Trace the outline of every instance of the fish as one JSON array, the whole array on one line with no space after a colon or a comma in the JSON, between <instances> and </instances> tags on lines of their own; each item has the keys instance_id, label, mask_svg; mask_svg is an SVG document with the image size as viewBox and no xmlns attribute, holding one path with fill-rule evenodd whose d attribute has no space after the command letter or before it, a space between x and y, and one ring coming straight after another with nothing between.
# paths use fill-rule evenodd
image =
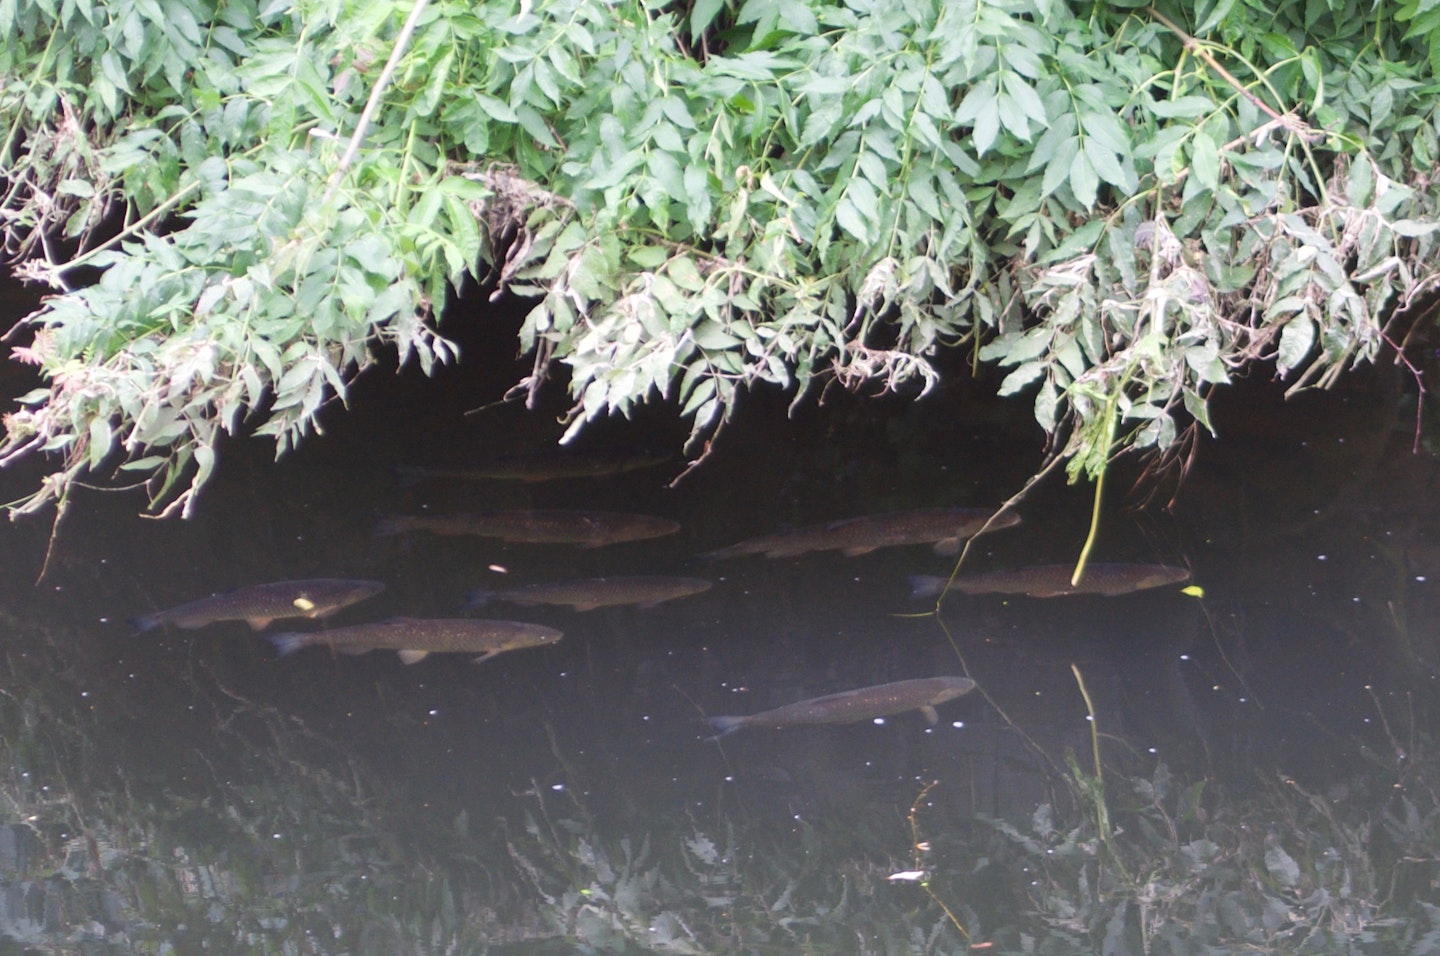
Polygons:
<instances>
[{"instance_id":1,"label":"fish","mask_svg":"<svg viewBox=\"0 0 1440 956\"><path fill-rule=\"evenodd\" d=\"M613 476L656 466L670 460L673 456L640 449L618 447L583 449L553 447L530 452L500 456L474 466L457 468L402 466L395 468L396 473L403 481L412 482L426 479L507 480L536 483L562 479Z\"/></svg>"},{"instance_id":2,"label":"fish","mask_svg":"<svg viewBox=\"0 0 1440 956\"><path fill-rule=\"evenodd\" d=\"M131 619L130 623L141 633L162 625L171 625L185 629L195 629L218 621L245 620L253 630L261 630L277 619L294 618L322 618L381 592L386 586L380 581L339 579L310 579L267 583L239 588Z\"/></svg>"},{"instance_id":3,"label":"fish","mask_svg":"<svg viewBox=\"0 0 1440 956\"><path fill-rule=\"evenodd\" d=\"M502 620L470 619L435 619L398 617L387 620L320 631L279 633L267 636L282 658L312 645L327 645L337 652L347 654L362 654L374 650L396 650L404 664L414 664L432 653L481 653L474 660L479 663L503 652L551 644L564 637L561 631L533 623Z\"/></svg>"},{"instance_id":4,"label":"fish","mask_svg":"<svg viewBox=\"0 0 1440 956\"><path fill-rule=\"evenodd\" d=\"M495 510L478 512L426 515L384 515L376 527L376 535L387 535L419 530L444 535L472 535L498 538L507 542L529 544L552 543L575 544L587 549L622 542L653 538L675 533L681 527L677 522L657 516L590 511L551 510Z\"/></svg>"},{"instance_id":5,"label":"fish","mask_svg":"<svg viewBox=\"0 0 1440 956\"><path fill-rule=\"evenodd\" d=\"M1074 564L1042 565L956 576L950 585L952 590L968 594L1010 594L1044 598L1072 595L1092 595L1115 596L1186 582L1192 577L1189 569L1159 564L1096 563L1088 565L1079 583L1071 586ZM914 598L941 595L949 578L915 574L910 579Z\"/></svg>"},{"instance_id":6,"label":"fish","mask_svg":"<svg viewBox=\"0 0 1440 956\"><path fill-rule=\"evenodd\" d=\"M715 739L745 728L781 728L799 725L851 723L918 709L932 725L940 719L934 707L972 691L977 684L967 677L947 676L907 680L865 687L797 702L748 716L721 716L708 718L708 723L717 733Z\"/></svg>"},{"instance_id":7,"label":"fish","mask_svg":"<svg viewBox=\"0 0 1440 956\"><path fill-rule=\"evenodd\" d=\"M958 553L961 541L976 534L994 514L993 508L935 508L887 513L840 520L750 539L701 555L707 561L759 553L771 558L791 557L814 551L838 550L847 556L864 554L882 547L931 543L938 554ZM990 531L1019 524L1020 518L1014 511L1005 511L994 519Z\"/></svg>"},{"instance_id":8,"label":"fish","mask_svg":"<svg viewBox=\"0 0 1440 956\"><path fill-rule=\"evenodd\" d=\"M503 588L477 588L469 593L466 607L479 607L491 601L502 601L529 606L544 604L572 606L576 611L586 611L612 605L636 605L642 608L651 608L662 602L703 592L713 587L711 581L697 578L657 576L612 576L523 585Z\"/></svg>"}]
</instances>

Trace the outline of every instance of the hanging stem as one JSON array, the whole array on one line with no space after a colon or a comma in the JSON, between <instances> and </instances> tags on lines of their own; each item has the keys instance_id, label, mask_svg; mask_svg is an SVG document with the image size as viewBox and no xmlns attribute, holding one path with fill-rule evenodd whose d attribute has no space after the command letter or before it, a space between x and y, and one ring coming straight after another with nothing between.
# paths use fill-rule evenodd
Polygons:
<instances>
[{"instance_id":1,"label":"hanging stem","mask_svg":"<svg viewBox=\"0 0 1440 956\"><path fill-rule=\"evenodd\" d=\"M428 0L416 0L416 4L407 18L396 40L390 56L376 81L352 136L334 172L322 201L322 205L328 203L340 181L358 153L383 94L408 47L409 42L428 4Z\"/></svg>"},{"instance_id":2,"label":"hanging stem","mask_svg":"<svg viewBox=\"0 0 1440 956\"><path fill-rule=\"evenodd\" d=\"M1108 473L1109 451L1114 443L1118 410L1117 402L1112 398L1107 407L1107 419L1104 444L1105 456L1096 482L1092 508L1092 517L1088 532L1070 582L1072 588L1078 586L1083 576L1092 550L1098 534L1106 474Z\"/></svg>"}]
</instances>

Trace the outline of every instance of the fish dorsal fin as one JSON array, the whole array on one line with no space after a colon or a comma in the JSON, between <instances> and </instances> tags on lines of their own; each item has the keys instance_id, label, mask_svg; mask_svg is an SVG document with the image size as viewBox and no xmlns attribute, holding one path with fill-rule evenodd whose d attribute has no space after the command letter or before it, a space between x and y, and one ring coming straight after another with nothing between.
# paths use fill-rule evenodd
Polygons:
<instances>
[{"instance_id":1,"label":"fish dorsal fin","mask_svg":"<svg viewBox=\"0 0 1440 956\"><path fill-rule=\"evenodd\" d=\"M930 705L922 705L919 709L927 721L932 725L938 724L939 716L934 706Z\"/></svg>"},{"instance_id":2,"label":"fish dorsal fin","mask_svg":"<svg viewBox=\"0 0 1440 956\"><path fill-rule=\"evenodd\" d=\"M414 664L422 660L429 655L429 651L424 650L406 649L400 649L398 654L402 662L408 665Z\"/></svg>"}]
</instances>

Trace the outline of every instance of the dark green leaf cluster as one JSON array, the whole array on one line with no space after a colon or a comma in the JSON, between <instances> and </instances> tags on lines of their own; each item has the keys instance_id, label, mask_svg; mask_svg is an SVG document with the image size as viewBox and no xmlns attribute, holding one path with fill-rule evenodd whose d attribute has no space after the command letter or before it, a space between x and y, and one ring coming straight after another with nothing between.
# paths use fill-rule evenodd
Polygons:
<instances>
[{"instance_id":1,"label":"dark green leaf cluster","mask_svg":"<svg viewBox=\"0 0 1440 956\"><path fill-rule=\"evenodd\" d=\"M450 352L422 321L455 280L485 264L509 291L538 299L520 335L538 365L568 365L575 428L661 395L675 401L699 434L720 425L743 388L769 382L803 395L814 382L887 389L934 385L938 349L958 346L1007 369L1002 392L1035 391L1035 416L1071 458L1072 474L1097 474L1121 447L1170 448L1193 423L1206 428L1208 391L1257 361L1301 386L1320 385L1383 347L1387 323L1435 281L1438 14L1431 4L1316 0L1278 10L1257 0L1152 7L1039 0L702 0L691 7L564 0L543 4L436 0L418 9L386 2L182 3L177 0L0 0L5 242L30 275L66 288L66 273L82 264L105 266L103 283L54 298L39 314L31 352L52 384L12 418L2 455L61 448L69 457L44 499L121 446L130 461L174 478L225 429L248 417L285 446L313 426L315 409L366 362L366 342L387 337L429 362ZM122 232L100 245L106 215Z\"/></svg>"}]
</instances>

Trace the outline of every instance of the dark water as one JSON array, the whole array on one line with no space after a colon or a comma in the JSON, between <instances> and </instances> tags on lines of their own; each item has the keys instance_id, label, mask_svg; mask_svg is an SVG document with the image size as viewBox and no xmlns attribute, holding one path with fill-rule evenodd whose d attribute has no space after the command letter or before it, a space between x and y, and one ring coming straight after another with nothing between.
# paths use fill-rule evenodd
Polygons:
<instances>
[{"instance_id":1,"label":"dark water","mask_svg":"<svg viewBox=\"0 0 1440 956\"><path fill-rule=\"evenodd\" d=\"M3 527L3 717L9 768L0 862L12 876L3 909L13 938L120 952L147 939L225 951L476 951L488 941L555 937L543 901L569 883L621 889L624 847L702 871L717 895L730 891L737 859L763 846L804 880L806 854L903 867L912 850L906 815L922 790L931 831L980 814L1016 821L1065 796L1060 774L1069 750L1088 768L1092 729L1074 672L1083 674L1112 772L1147 776L1156 766L1242 794L1284 774L1308 787L1330 787L1399 752L1432 719L1440 558L1433 458L1411 452L1414 398L1390 370L1360 373L1341 391L1282 403L1267 383L1246 383L1218 396L1219 441L1202 440L1183 485L1149 479L1127 460L1111 477L1095 559L1188 565L1204 599L1171 588L1115 598L950 597L939 620L908 595L910 574L948 574L952 561L921 547L700 563L694 556L749 536L853 515L937 505L994 505L1019 489L1041 462L1042 443L1023 403L995 403L983 385L953 386L918 403L832 394L787 418L785 395L753 395L702 466L675 484L683 429L660 408L643 421L601 423L582 443L674 449L675 462L621 476L541 483L394 480L395 465L460 465L552 442L564 404L556 388L538 413L506 405L466 416L514 381L508 325L451 328L494 374L451 368L430 382L412 373L370 372L321 437L276 465L261 441L231 443L193 521L149 521L138 493L81 491L58 529L42 518ZM437 656L408 667L387 651L346 658L314 648L282 660L241 622L135 634L125 619L240 585L299 577L377 578L388 590L334 618L332 626L397 616L453 616L475 586L629 573L709 576L713 590L646 610L493 607L493 615L543 623L566 632L558 646L511 652L477 667L464 655ZM679 520L678 535L590 550L424 535L374 537L376 514L517 507L638 511ZM704 715L751 713L800 699L910 677L964 673L985 690L943 705L936 727L912 711L872 724L741 733L710 743ZM975 570L1074 560L1089 527L1092 487L1050 478L1019 507L1024 523L978 542L967 562ZM0 476L11 499L35 480L23 472Z\"/></svg>"}]
</instances>

